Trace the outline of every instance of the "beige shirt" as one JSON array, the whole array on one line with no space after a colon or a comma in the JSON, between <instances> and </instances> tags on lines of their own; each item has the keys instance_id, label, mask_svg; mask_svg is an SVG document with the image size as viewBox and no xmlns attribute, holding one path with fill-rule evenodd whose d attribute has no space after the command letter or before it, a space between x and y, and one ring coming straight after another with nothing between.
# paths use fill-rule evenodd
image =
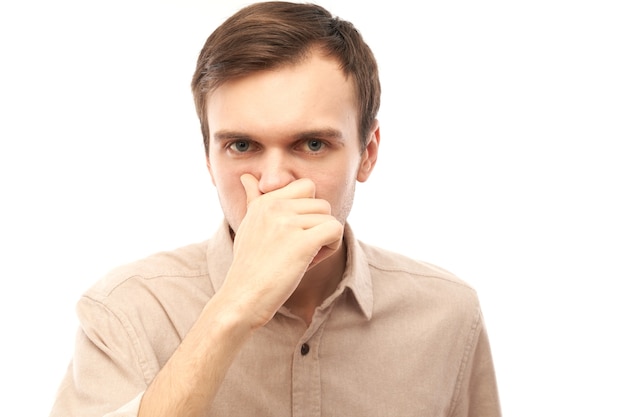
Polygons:
<instances>
[{"instance_id":1,"label":"beige shirt","mask_svg":"<svg viewBox=\"0 0 626 417\"><path fill-rule=\"evenodd\" d=\"M344 278L335 292L318 308L309 327L283 306L268 324L252 335L229 370L208 416L382 416L389 417L412 416L501 416L490 349L476 292L445 270L357 242L347 226L345 238L348 249L348 259ZM209 299L221 285L232 260L232 241L225 223L211 240L153 256L115 270L86 292L76 306L81 327L77 335L75 353L67 373L60 386L51 417L69 417L136 416L143 392L182 340Z\"/></svg>"}]
</instances>

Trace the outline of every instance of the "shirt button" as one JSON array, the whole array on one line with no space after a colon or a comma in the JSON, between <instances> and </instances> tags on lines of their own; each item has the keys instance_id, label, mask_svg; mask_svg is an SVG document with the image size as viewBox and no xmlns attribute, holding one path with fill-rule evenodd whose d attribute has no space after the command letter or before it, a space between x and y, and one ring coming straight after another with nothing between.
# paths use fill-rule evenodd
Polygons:
<instances>
[{"instance_id":1,"label":"shirt button","mask_svg":"<svg viewBox=\"0 0 626 417\"><path fill-rule=\"evenodd\" d=\"M301 355L305 356L306 355L308 354L310 350L310 346L306 343L304 343L301 347Z\"/></svg>"}]
</instances>

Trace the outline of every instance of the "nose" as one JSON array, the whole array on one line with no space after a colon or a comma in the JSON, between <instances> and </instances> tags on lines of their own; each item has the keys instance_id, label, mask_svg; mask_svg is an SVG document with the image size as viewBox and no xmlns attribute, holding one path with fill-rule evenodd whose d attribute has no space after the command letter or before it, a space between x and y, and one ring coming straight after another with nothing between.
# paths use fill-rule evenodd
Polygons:
<instances>
[{"instance_id":1,"label":"nose","mask_svg":"<svg viewBox=\"0 0 626 417\"><path fill-rule=\"evenodd\" d=\"M294 181L296 177L291 163L289 157L280 152L276 151L277 152L266 152L266 153L260 162L259 171L257 177L259 180L259 191L264 194L283 187Z\"/></svg>"}]
</instances>

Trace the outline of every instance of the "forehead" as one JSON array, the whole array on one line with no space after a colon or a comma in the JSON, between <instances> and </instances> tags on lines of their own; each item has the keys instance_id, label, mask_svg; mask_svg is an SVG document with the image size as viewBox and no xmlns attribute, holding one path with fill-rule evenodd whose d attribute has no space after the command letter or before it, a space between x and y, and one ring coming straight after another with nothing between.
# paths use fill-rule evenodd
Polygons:
<instances>
[{"instance_id":1,"label":"forehead","mask_svg":"<svg viewBox=\"0 0 626 417\"><path fill-rule=\"evenodd\" d=\"M213 91L208 97L207 116L211 132L222 129L237 130L252 130L256 132L301 129L316 129L323 126L344 131L356 129L357 121L357 109L356 90L352 77L345 74L336 59L317 53L312 53L307 58L296 64L285 65L271 70L259 72L228 81Z\"/></svg>"}]
</instances>

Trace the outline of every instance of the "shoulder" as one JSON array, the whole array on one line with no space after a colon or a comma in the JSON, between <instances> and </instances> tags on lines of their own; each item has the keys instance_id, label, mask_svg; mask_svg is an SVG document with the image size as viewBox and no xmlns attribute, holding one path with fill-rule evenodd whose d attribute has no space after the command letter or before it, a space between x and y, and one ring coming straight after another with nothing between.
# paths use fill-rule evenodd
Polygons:
<instances>
[{"instance_id":1,"label":"shoulder","mask_svg":"<svg viewBox=\"0 0 626 417\"><path fill-rule=\"evenodd\" d=\"M370 267L382 271L404 273L419 277L440 279L458 285L469 287L467 283L463 281L451 272L439 266L427 262L414 259L402 254L359 242L360 246L367 258Z\"/></svg>"},{"instance_id":2,"label":"shoulder","mask_svg":"<svg viewBox=\"0 0 626 417\"><path fill-rule=\"evenodd\" d=\"M147 381L159 370L155 363L163 363L180 342L180 337L189 330L209 297L213 294L207 270L207 242L158 253L113 269L90 288L80 297L76 305L76 312L82 331L92 343L113 355L125 355L126 360L139 362Z\"/></svg>"},{"instance_id":3,"label":"shoulder","mask_svg":"<svg viewBox=\"0 0 626 417\"><path fill-rule=\"evenodd\" d=\"M437 323L447 330L456 329L452 333L467 332L476 327L480 320L480 301L474 288L451 272L438 266L370 245L359 243L368 264L374 302L374 315L388 327L399 326L407 328L429 328L433 323Z\"/></svg>"},{"instance_id":4,"label":"shoulder","mask_svg":"<svg viewBox=\"0 0 626 417\"><path fill-rule=\"evenodd\" d=\"M360 242L358 243L367 260L374 286L377 282L385 285L393 283L394 288L402 288L408 291L412 289L418 289L420 293L428 293L445 297L449 297L455 294L460 297L476 299L476 292L472 286L449 271L439 266L423 261L411 258L405 255Z\"/></svg>"},{"instance_id":5,"label":"shoulder","mask_svg":"<svg viewBox=\"0 0 626 417\"><path fill-rule=\"evenodd\" d=\"M134 287L151 286L161 286L168 282L173 281L179 283L183 281L192 281L207 276L207 242L201 242L178 248L174 250L158 252L139 260L115 268L94 284L84 295L94 299L101 299L106 298L121 289L129 290Z\"/></svg>"}]
</instances>

